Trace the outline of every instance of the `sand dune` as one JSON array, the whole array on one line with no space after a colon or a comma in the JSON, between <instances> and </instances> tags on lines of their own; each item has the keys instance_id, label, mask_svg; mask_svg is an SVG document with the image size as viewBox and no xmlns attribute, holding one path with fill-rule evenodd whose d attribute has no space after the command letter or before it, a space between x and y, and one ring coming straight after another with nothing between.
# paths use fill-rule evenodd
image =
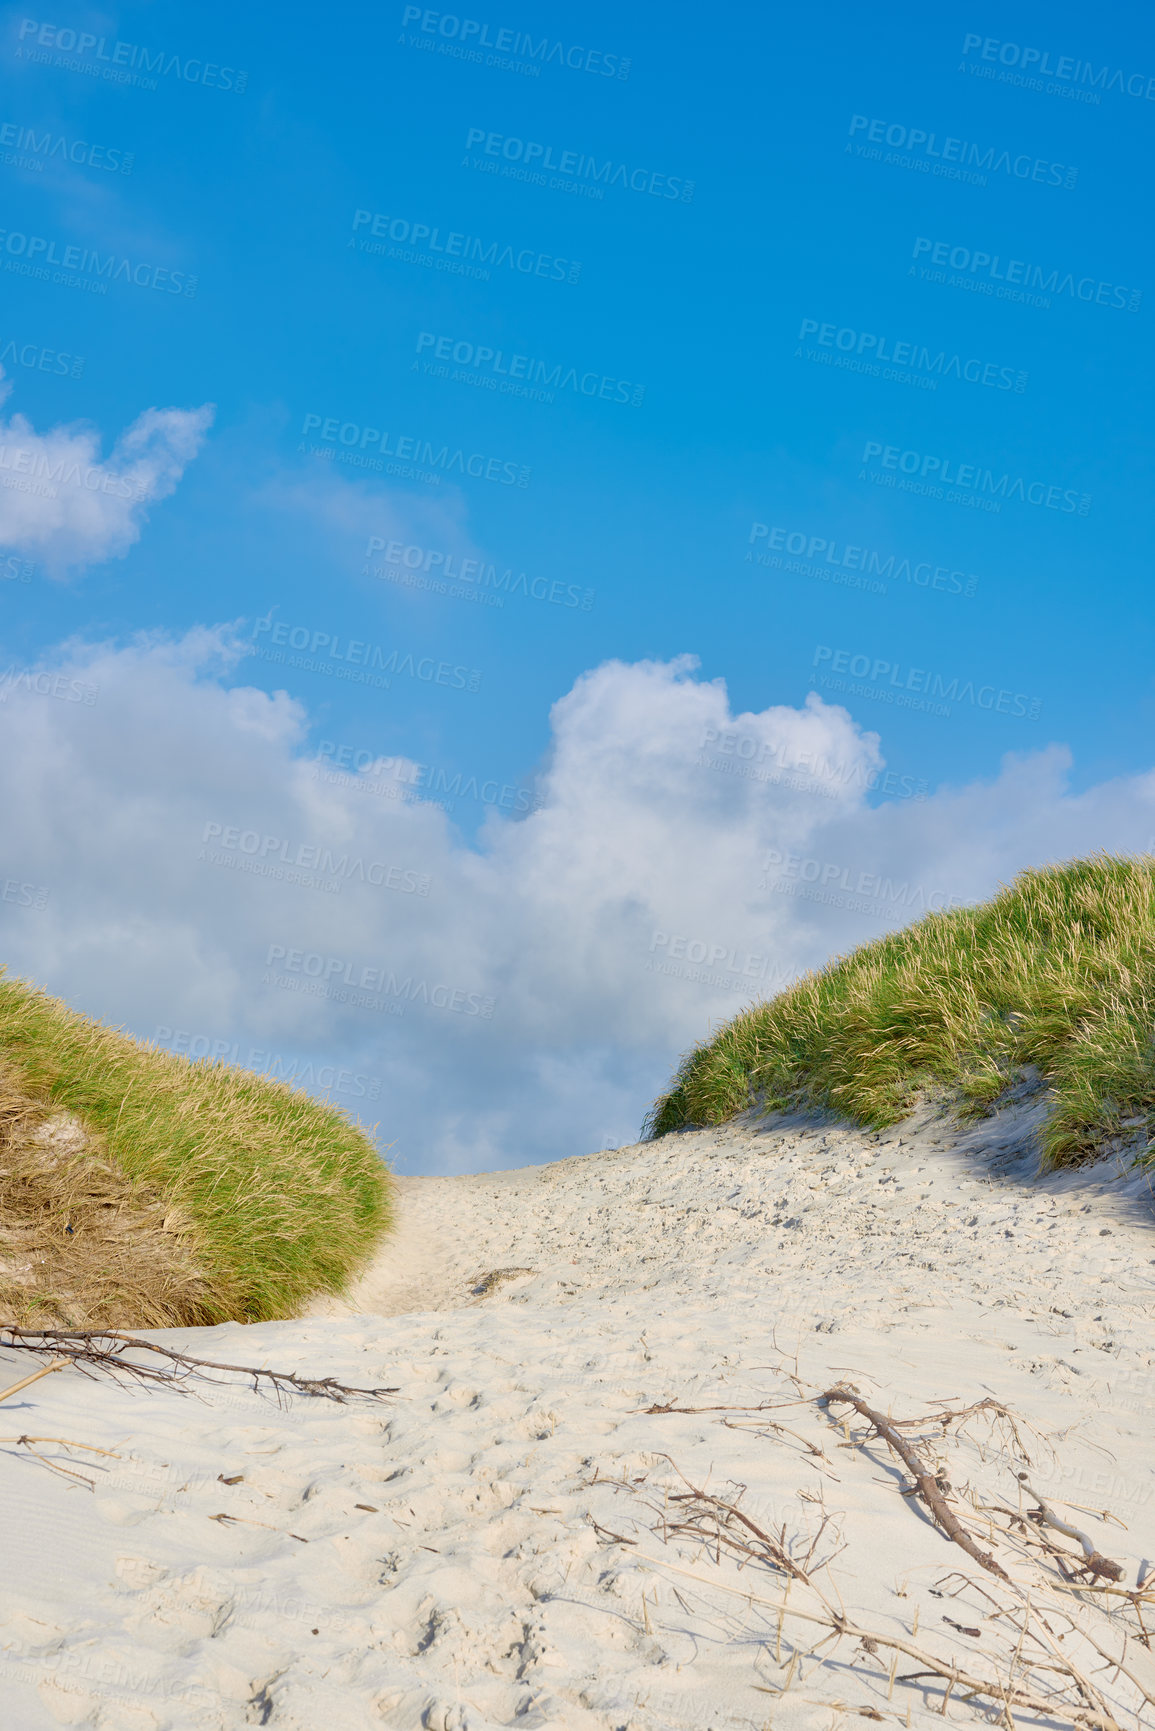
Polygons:
<instances>
[{"instance_id":1,"label":"sand dune","mask_svg":"<svg viewBox=\"0 0 1155 1731\"><path fill-rule=\"evenodd\" d=\"M398 1238L353 1293L294 1322L159 1334L196 1352L399 1388L384 1405L295 1400L286 1410L238 1385L179 1396L58 1373L4 1403L0 1434L66 1437L115 1452L115 1458L37 1443L40 1456L93 1482L63 1478L10 1441L0 1457L10 1521L0 1670L10 1726L367 1728L487 1731L494 1727L827 1729L865 1715L896 1724L941 1724L942 1682L889 1680L893 1650L845 1639L808 1658L826 1603L881 1639L902 1639L986 1677L1005 1672L1018 1640L1010 1615L1026 1587L1044 1593L1055 1652L1078 1655L1121 1728L1155 1721L1155 1654L1131 1639L1125 1676L1108 1670L1092 1645L1117 1639L1108 1619L1027 1548L1039 1535L1030 1522L1009 1538L997 1507L1030 1507L1017 1471L1124 1570L1124 1587L1155 1566L1154 1360L1155 1248L1150 1180L1112 1164L1039 1179L1032 1138L1045 1104L1038 1095L964 1130L929 1109L881 1137L818 1120L751 1120L519 1172L402 1181ZM1011 1582L987 1575L930 1523L899 1464L848 1409L822 1410L812 1396L836 1381L852 1381L872 1406L904 1418L992 1397L1019 1415L1029 1470L998 1423L908 1433L950 1482L956 1511L996 1554ZM747 1527L718 1529L715 1499L735 1504L802 1569L780 1626L784 1579ZM1000 1712L957 1687L945 1709L948 1723L994 1723ZM27 1359L5 1351L3 1383L27 1373ZM1034 1624L1026 1648L1055 1662ZM755 1554L742 1557L725 1535L737 1530Z\"/></svg>"}]
</instances>

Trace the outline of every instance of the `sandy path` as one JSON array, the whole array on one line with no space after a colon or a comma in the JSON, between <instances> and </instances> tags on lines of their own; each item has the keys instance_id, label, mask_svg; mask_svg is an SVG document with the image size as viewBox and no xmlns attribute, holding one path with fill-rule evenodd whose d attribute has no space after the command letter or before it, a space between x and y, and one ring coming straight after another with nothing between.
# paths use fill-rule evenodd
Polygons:
<instances>
[{"instance_id":1,"label":"sandy path","mask_svg":"<svg viewBox=\"0 0 1155 1731\"><path fill-rule=\"evenodd\" d=\"M72 1436L121 1454L92 1466L49 1445L42 1452L95 1480L94 1491L52 1475L16 1447L0 1455L9 1504L21 1499L2 1604L6 1634L0 1672L19 1731L66 1723L104 1728L425 1726L440 1731L539 1726L591 1731L777 1727L829 1731L867 1709L894 1724L940 1725L941 1693L889 1682L878 1664L851 1665L851 1646L790 1666L791 1641L777 1642L777 1577L651 1532L682 1480L746 1488L744 1509L806 1542L831 1515L815 1561L844 1544L824 1578L873 1629L953 1640L973 1663L997 1661L999 1630L952 1636L936 1583L964 1560L906 1499L885 1449L855 1450L811 1403L780 1415L806 1442L792 1442L756 1414L646 1413L651 1404L748 1406L793 1396L784 1367L816 1387L848 1375L882 1407L917 1415L938 1398L998 1396L1047 1435L1031 1477L1134 1576L1143 1556L1154 1560L1155 1245L1149 1184L1108 1167L1030 1183L1037 1101L961 1133L929 1112L881 1138L815 1122L738 1125L507 1174L403 1181L399 1240L349 1298L293 1323L189 1332L213 1354L328 1372L350 1382L397 1385L398 1399L381 1408L300 1402L284 1413L240 1387L179 1400L56 1375L6 1405L4 1432ZM951 1460L951 1481L1012 1502L1018 1491L1003 1460L965 1444ZM968 1628L985 1610L972 1593L950 1608ZM953 1698L947 1721L978 1725L975 1709ZM1109 1507L1127 1531L1081 1511Z\"/></svg>"},{"instance_id":2,"label":"sandy path","mask_svg":"<svg viewBox=\"0 0 1155 1731\"><path fill-rule=\"evenodd\" d=\"M750 1122L517 1171L459 1177L401 1179L398 1242L389 1246L343 1304L321 1303L314 1315L394 1314L477 1302L476 1286L489 1274L514 1267L533 1270L535 1279L513 1283L522 1303L594 1287L607 1295L660 1278L663 1292L687 1290L722 1268L787 1284L820 1276L816 1294L828 1291L829 1266L818 1246L837 1243L860 1271L889 1281L922 1266L917 1247L935 1251L934 1272L965 1275L958 1298L1004 1285L1011 1270L1028 1283L1064 1269L1104 1285L1136 1255L1145 1264L1155 1178L1113 1182L1114 1166L1037 1180L1032 1134L1044 1108L1029 1103L964 1131L929 1112L882 1136L864 1136L843 1126ZM1091 1246L1090 1216L1096 1235L1117 1236L1118 1244Z\"/></svg>"}]
</instances>

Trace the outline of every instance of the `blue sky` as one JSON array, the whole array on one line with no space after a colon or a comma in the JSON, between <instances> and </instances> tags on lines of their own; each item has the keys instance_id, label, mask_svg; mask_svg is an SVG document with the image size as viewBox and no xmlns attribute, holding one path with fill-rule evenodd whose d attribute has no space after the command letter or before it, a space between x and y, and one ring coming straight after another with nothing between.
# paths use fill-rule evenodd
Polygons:
<instances>
[{"instance_id":1,"label":"blue sky","mask_svg":"<svg viewBox=\"0 0 1155 1731\"><path fill-rule=\"evenodd\" d=\"M559 748L550 708L596 667L698 657L697 683L724 679L733 715L801 708L813 688L931 796L997 780L1006 755L1066 750L1071 799L1150 768L1149 353L1155 275L1145 211L1155 110L1155 31L1143 8L897 6L881 17L841 3L816 9L497 6L474 0L469 15L397 6L344 8L338 21L303 8L150 5L3 15L3 351L8 401L41 440L83 422L107 467L115 439L146 411L215 409L211 427L166 421L167 480L148 472L135 516L68 528L0 497L6 556L36 568L0 589L3 668L29 668L222 625L265 650L292 631L280 661L252 655L204 677L287 697L301 707L291 761L307 762L322 741L541 793ZM32 929L16 910L8 952L22 970L147 1034L193 1012L157 987L103 991L76 965L80 927ZM83 901L83 848L32 818L9 868ZM128 805L203 775L207 808L237 803L192 733L172 764L132 780L133 746L118 747ZM664 1023L587 1134L619 1135L683 1037ZM490 855L481 796L450 813L462 869ZM988 893L993 873L1028 863L1022 843L958 869L962 892ZM233 999L205 1011L214 1026L260 1032L260 1009ZM374 652L395 669L387 689L338 675ZM798 955L809 964L845 942L841 929L814 928ZM75 262L48 281L24 268L46 245ZM396 580L464 566L455 595ZM512 589L496 607L473 598L489 568ZM1093 825L1068 838L1080 850L1119 839ZM954 691L939 713L893 695ZM686 1021L687 1038L718 1008L706 994ZM349 1036L297 1030L310 1053ZM208 906L194 924L204 945L220 937ZM291 665L306 635L324 668ZM84 723L49 700L55 726ZM864 792L862 821L889 796Z\"/></svg>"}]
</instances>

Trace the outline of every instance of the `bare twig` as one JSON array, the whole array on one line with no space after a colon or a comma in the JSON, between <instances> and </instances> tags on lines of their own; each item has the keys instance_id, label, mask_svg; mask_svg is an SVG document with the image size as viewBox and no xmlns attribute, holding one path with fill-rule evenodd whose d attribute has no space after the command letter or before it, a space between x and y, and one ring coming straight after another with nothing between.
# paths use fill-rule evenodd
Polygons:
<instances>
[{"instance_id":1,"label":"bare twig","mask_svg":"<svg viewBox=\"0 0 1155 1731\"><path fill-rule=\"evenodd\" d=\"M120 1459L125 1458L117 1452L91 1445L71 1439L52 1436L39 1436L23 1434L17 1437L0 1437L0 1443L10 1442L25 1445L36 1443L56 1443L66 1447L83 1449L89 1452L112 1458Z\"/></svg>"},{"instance_id":2,"label":"bare twig","mask_svg":"<svg viewBox=\"0 0 1155 1731\"><path fill-rule=\"evenodd\" d=\"M922 1427L933 1424L939 1425L945 1434L951 1424L959 1424L977 1414L988 1414L1003 1421L1009 1428L1021 1457L1030 1464L1030 1457L1022 1441L1015 1415L1001 1403L989 1397L958 1410L946 1408L915 1419L901 1420L891 1418L889 1422L896 1430Z\"/></svg>"},{"instance_id":3,"label":"bare twig","mask_svg":"<svg viewBox=\"0 0 1155 1731\"><path fill-rule=\"evenodd\" d=\"M645 1409L634 1409L644 1416L679 1414L698 1414L710 1412L759 1412L776 1409L782 1403L768 1402L755 1405L714 1405L697 1407L677 1406L672 1403L655 1403Z\"/></svg>"},{"instance_id":4,"label":"bare twig","mask_svg":"<svg viewBox=\"0 0 1155 1731\"><path fill-rule=\"evenodd\" d=\"M982 1551L951 1510L937 1481L936 1475L928 1470L919 1457L886 1417L869 1406L846 1385L836 1385L822 1395L823 1402L849 1404L872 1425L877 1433L899 1457L911 1472L919 1495L949 1539L958 1544L985 1570L1005 1580L1010 1580L1005 1571L990 1553Z\"/></svg>"},{"instance_id":5,"label":"bare twig","mask_svg":"<svg viewBox=\"0 0 1155 1731\"><path fill-rule=\"evenodd\" d=\"M789 1555L785 1545L785 1533L778 1538L766 1531L740 1509L738 1505L697 1487L688 1480L668 1454L666 1459L686 1487L685 1493L669 1493L663 1511L663 1531L701 1539L714 1548L716 1557L721 1546L733 1554L764 1562L791 1578L813 1586L810 1574ZM668 1510L675 1504L689 1519L669 1521ZM634 1486L627 1483L620 1487L633 1490Z\"/></svg>"},{"instance_id":6,"label":"bare twig","mask_svg":"<svg viewBox=\"0 0 1155 1731\"><path fill-rule=\"evenodd\" d=\"M60 1357L21 1380L0 1391L0 1401L6 1399L53 1372L61 1370L70 1362L68 1358Z\"/></svg>"},{"instance_id":7,"label":"bare twig","mask_svg":"<svg viewBox=\"0 0 1155 1731\"><path fill-rule=\"evenodd\" d=\"M220 1513L207 1517L212 1521L224 1524L248 1524L278 1533L284 1532L291 1538L299 1542L305 1543L309 1542L306 1538L284 1529L280 1529L265 1523L246 1517L224 1513Z\"/></svg>"},{"instance_id":8,"label":"bare twig","mask_svg":"<svg viewBox=\"0 0 1155 1731\"><path fill-rule=\"evenodd\" d=\"M223 1371L251 1377L254 1392L263 1385L275 1391L279 1400L292 1393L331 1399L342 1403L353 1395L376 1400L400 1392L395 1388L362 1388L343 1386L330 1377L318 1379L263 1368L210 1361L183 1354L149 1340L109 1330L80 1331L26 1330L9 1325L0 1327L0 1346L30 1352L54 1352L59 1360L38 1375L70 1362L85 1370L90 1367L130 1377L140 1382L179 1386L195 1376L220 1386L220 1379L200 1376L206 1370ZM168 1362L165 1366L137 1363L123 1356L129 1348L157 1355Z\"/></svg>"},{"instance_id":9,"label":"bare twig","mask_svg":"<svg viewBox=\"0 0 1155 1731\"><path fill-rule=\"evenodd\" d=\"M1028 1481L1025 1474L1020 1473L1018 1477L1021 1484L1037 1501L1039 1508L1028 1517L1048 1526L1079 1542L1087 1559L1080 1572L1085 1573L1092 1579L1102 1578L1117 1582L1122 1580L1125 1571L1120 1564L1101 1555L1090 1539L1076 1527L1061 1520L1037 1491Z\"/></svg>"},{"instance_id":10,"label":"bare twig","mask_svg":"<svg viewBox=\"0 0 1155 1731\"><path fill-rule=\"evenodd\" d=\"M46 1458L35 1449L30 1446L30 1439L20 1439L28 1449L29 1455L50 1471L78 1481L83 1484L91 1491L95 1488L94 1481L83 1474L74 1471Z\"/></svg>"},{"instance_id":11,"label":"bare twig","mask_svg":"<svg viewBox=\"0 0 1155 1731\"><path fill-rule=\"evenodd\" d=\"M1155 1706L1155 1694L1152 1689L1126 1662L1126 1640L1124 1636L1124 1650L1122 1655L1114 1656L1103 1646L1094 1634L1081 1623L1075 1625L1080 1635L1090 1643L1112 1668L1126 1676L1149 1704Z\"/></svg>"},{"instance_id":12,"label":"bare twig","mask_svg":"<svg viewBox=\"0 0 1155 1731\"><path fill-rule=\"evenodd\" d=\"M597 1534L604 1537L613 1543L636 1547L638 1541L623 1536L603 1527L587 1514L587 1519L590 1525Z\"/></svg>"}]
</instances>

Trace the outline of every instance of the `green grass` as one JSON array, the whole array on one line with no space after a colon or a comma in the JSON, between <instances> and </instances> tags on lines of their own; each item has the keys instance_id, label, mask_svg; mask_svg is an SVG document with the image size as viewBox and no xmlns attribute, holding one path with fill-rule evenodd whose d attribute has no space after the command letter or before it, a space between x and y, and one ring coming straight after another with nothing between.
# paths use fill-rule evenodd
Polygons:
<instances>
[{"instance_id":1,"label":"green grass","mask_svg":"<svg viewBox=\"0 0 1155 1731\"><path fill-rule=\"evenodd\" d=\"M188 1244L209 1286L194 1321L259 1320L290 1316L313 1294L338 1291L361 1268L391 1222L392 1181L371 1140L347 1114L287 1085L218 1063L194 1062L157 1050L71 1010L67 1005L0 970L0 1072L6 1082L53 1108L75 1112L108 1159L134 1182L164 1199L185 1225Z\"/></svg>"},{"instance_id":2,"label":"green grass","mask_svg":"<svg viewBox=\"0 0 1155 1731\"><path fill-rule=\"evenodd\" d=\"M1049 1082L1054 1102L1044 1134L1044 1156L1051 1165L1077 1164L1117 1137L1132 1138L1155 1124L1155 858L1102 855L1024 872L989 902L936 914L848 953L771 1000L750 1006L684 1058L668 1091L652 1107L645 1133L655 1137L688 1124L717 1124L759 1100L767 1110L821 1106L878 1129L902 1119L928 1090L947 1091L964 1111L982 1112L1031 1067Z\"/></svg>"}]
</instances>

